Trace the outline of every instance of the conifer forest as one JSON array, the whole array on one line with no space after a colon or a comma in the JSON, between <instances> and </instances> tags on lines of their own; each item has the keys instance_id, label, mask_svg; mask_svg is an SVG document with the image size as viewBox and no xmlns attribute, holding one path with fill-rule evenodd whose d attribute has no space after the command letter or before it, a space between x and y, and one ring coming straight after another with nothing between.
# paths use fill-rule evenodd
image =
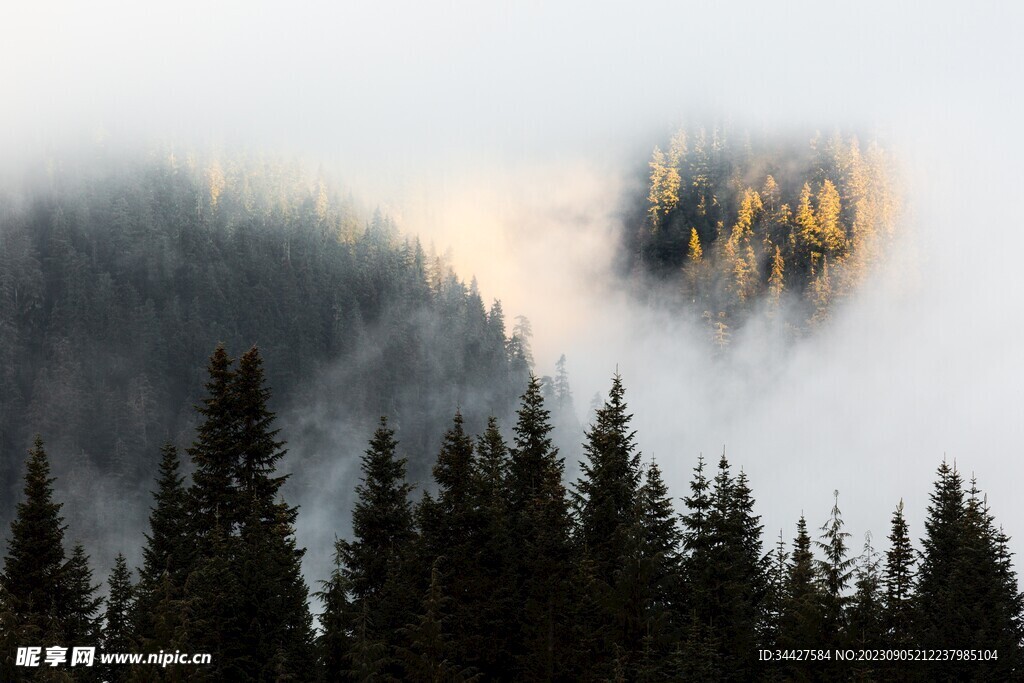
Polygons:
<instances>
[{"instance_id":1,"label":"conifer forest","mask_svg":"<svg viewBox=\"0 0 1024 683\"><path fill-rule=\"evenodd\" d=\"M640 453L623 377L615 373L581 428L563 356L554 378L534 375L529 320L506 323L499 300L485 305L475 285L461 282L444 259L399 232L382 211L365 217L321 181L261 159L206 160L169 154L139 162L129 173L50 172L48 189L6 212L3 245L4 453L30 442L27 459L6 458L5 481L14 492L2 574L3 680L27 678L13 656L23 643L96 643L109 652L204 652L213 656L209 666L118 666L60 673L76 680L344 681L573 680L1010 680L1024 671L1024 604L1006 534L975 479L938 457L922 528L911 529L899 499L892 504L890 529L860 543L845 529L838 491L831 510L809 510L774 539L763 528L750 477L726 455L687 457L692 473L685 489L669 489L658 462ZM791 291L798 311L825 325L829 301L813 294L829 262L845 297L873 265L861 253L882 248L890 203L876 147L863 162L856 141L836 137L806 162L820 161L818 184L775 171L762 194L734 181L766 166L719 146L729 177L689 175L682 131L666 155L654 150L642 227L623 232L623 248L639 267L689 293L673 305L714 306L730 322L755 305L780 308ZM118 554L109 568L96 566L55 491L54 458L71 477L106 476L128 496L140 483L147 491L139 567ZM338 529L329 573L307 576L295 529L302 511L284 496L292 472L321 468L330 457L359 458L345 490L327 492L350 502L351 533ZM361 452L337 454L326 436L313 435L323 456L293 455L272 404L301 404L326 391L363 431ZM837 652L893 649L979 651L982 661L836 661ZM362 352L370 339L376 352L339 376L321 369ZM830 653L830 659L762 658L807 650ZM706 133L700 132L692 155L703 164ZM705 353L723 352L712 334Z\"/></svg>"},{"instance_id":2,"label":"conifer forest","mask_svg":"<svg viewBox=\"0 0 1024 683\"><path fill-rule=\"evenodd\" d=\"M244 3L37 0L0 11L0 683L875 683L1024 682L1024 458L1024 282L1021 208L1024 3L795 3L524 2Z\"/></svg>"}]
</instances>

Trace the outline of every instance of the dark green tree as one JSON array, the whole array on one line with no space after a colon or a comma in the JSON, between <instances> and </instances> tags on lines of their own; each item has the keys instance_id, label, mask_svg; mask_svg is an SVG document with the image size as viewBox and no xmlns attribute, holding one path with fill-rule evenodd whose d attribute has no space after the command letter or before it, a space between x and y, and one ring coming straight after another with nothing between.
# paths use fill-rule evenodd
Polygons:
<instances>
[{"instance_id":1,"label":"dark green tree","mask_svg":"<svg viewBox=\"0 0 1024 683\"><path fill-rule=\"evenodd\" d=\"M139 572L140 578L136 589L135 612L132 621L136 630L135 634L147 650L170 650L175 644L171 637L182 619L182 593L192 561L192 544L189 530L188 497L183 477L179 474L180 461L177 449L171 443L162 447L157 482L157 490L153 492L154 502L149 519L149 529L143 549L143 565ZM157 622L163 625L158 630Z\"/></svg>"},{"instance_id":2,"label":"dark green tree","mask_svg":"<svg viewBox=\"0 0 1024 683\"><path fill-rule=\"evenodd\" d=\"M550 412L544 407L539 379L531 375L527 390L522 397L515 429L515 444L511 451L508 485L512 512L511 533L514 547L518 549L516 585L523 611L519 614L518 677L551 680L561 677L571 651L568 622L572 569L568 501L562 479L564 464L551 440Z\"/></svg>"},{"instance_id":3,"label":"dark green tree","mask_svg":"<svg viewBox=\"0 0 1024 683\"><path fill-rule=\"evenodd\" d=\"M394 433L383 416L362 458L362 478L356 488L357 499L352 514L353 540L339 540L337 548L354 607L359 613L366 609L370 619L368 638L372 641L379 639L393 642L395 631L406 623L403 619L408 613L407 554L415 538L412 507L408 497L413 487L405 479L406 459L397 457Z\"/></svg>"},{"instance_id":4,"label":"dark green tree","mask_svg":"<svg viewBox=\"0 0 1024 683\"><path fill-rule=\"evenodd\" d=\"M816 544L823 554L823 558L816 563L822 589L822 644L831 647L840 647L848 637L847 620L847 608L850 601L846 591L855 573L855 559L848 557L847 539L851 535L843 529L844 525L838 503L838 491L834 491L834 503L829 519L821 528L822 534Z\"/></svg>"},{"instance_id":5,"label":"dark green tree","mask_svg":"<svg viewBox=\"0 0 1024 683\"><path fill-rule=\"evenodd\" d=\"M63 571L62 588L58 594L63 604L58 604L57 611L63 622L63 636L68 643L98 643L102 636L100 609L104 600L96 595L100 586L93 583L93 574L89 564L89 558L81 543L76 543Z\"/></svg>"},{"instance_id":6,"label":"dark green tree","mask_svg":"<svg viewBox=\"0 0 1024 683\"><path fill-rule=\"evenodd\" d=\"M57 602L70 599L66 594L66 576L63 538L66 527L60 514L61 504L53 500L53 479L50 475L49 461L41 438L37 436L28 457L23 500L17 506L17 515L12 523L1 581L4 592L6 606L24 642L34 642L44 637L62 637L65 629L62 611L70 605Z\"/></svg>"},{"instance_id":7,"label":"dark green tree","mask_svg":"<svg viewBox=\"0 0 1024 683\"><path fill-rule=\"evenodd\" d=\"M912 546L904 514L903 500L897 506L892 518L889 540L890 546L887 552L884 570L884 583L885 593L883 622L885 639L896 646L907 646L911 645L913 604L914 566L917 560Z\"/></svg>"},{"instance_id":8,"label":"dark green tree","mask_svg":"<svg viewBox=\"0 0 1024 683\"><path fill-rule=\"evenodd\" d=\"M122 653L135 652L137 643L133 621L135 610L135 588L124 555L119 553L115 560L115 564L108 579L108 593L104 618L103 635L103 647L106 652ZM110 665L103 675L109 681L127 681L129 671L127 667Z\"/></svg>"}]
</instances>

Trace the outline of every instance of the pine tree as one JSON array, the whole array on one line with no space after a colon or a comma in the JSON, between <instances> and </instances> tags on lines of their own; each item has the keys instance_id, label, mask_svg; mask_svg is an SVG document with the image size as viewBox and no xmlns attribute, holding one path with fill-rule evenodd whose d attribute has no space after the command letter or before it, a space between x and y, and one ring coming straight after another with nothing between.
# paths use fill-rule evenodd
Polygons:
<instances>
[{"instance_id":1,"label":"pine tree","mask_svg":"<svg viewBox=\"0 0 1024 683\"><path fill-rule=\"evenodd\" d=\"M460 683L479 680L480 676L475 674L472 670L459 665L457 661L452 659L452 651L446 636L446 615L447 599L442 590L440 574L435 562L428 590L423 601L423 611L418 621L407 626L405 630L410 646L399 649L398 654L403 663L403 680L418 683L434 683L441 682Z\"/></svg>"},{"instance_id":2,"label":"pine tree","mask_svg":"<svg viewBox=\"0 0 1024 683\"><path fill-rule=\"evenodd\" d=\"M594 423L588 431L584 450L588 460L581 464L582 475L573 494L576 526L575 540L590 563L590 579L598 584L589 589L606 596L601 605L603 613L593 627L597 630L587 638L601 643L603 652L596 653L594 666L609 665L617 659L619 665L628 666L641 649L641 631L640 576L636 575L641 562L642 544L641 507L638 493L640 484L640 455L635 448L635 433L628 428L632 417L627 411L621 377L615 374L607 401L597 412Z\"/></svg>"},{"instance_id":3,"label":"pine tree","mask_svg":"<svg viewBox=\"0 0 1024 683\"><path fill-rule=\"evenodd\" d=\"M890 547L886 554L884 573L885 596L884 623L884 633L887 640L895 646L909 645L911 641L911 628L913 596L915 554L911 544L906 521L903 512L903 503L901 499L893 515L889 537Z\"/></svg>"},{"instance_id":4,"label":"pine tree","mask_svg":"<svg viewBox=\"0 0 1024 683\"><path fill-rule=\"evenodd\" d=\"M776 245L771 261L771 269L768 284L768 299L769 311L773 313L777 311L781 301L782 294L784 290L784 263L780 248Z\"/></svg>"},{"instance_id":5,"label":"pine tree","mask_svg":"<svg viewBox=\"0 0 1024 683\"><path fill-rule=\"evenodd\" d=\"M510 680L514 666L512 655L517 636L517 595L515 566L519 551L513 541L511 525L512 513L508 496L509 450L500 432L496 418L490 417L486 431L477 440L474 478L475 502L474 507L480 517L481 534L476 561L479 574L474 588L479 612L477 616L478 632L476 637L470 640L471 648L477 655L475 660L467 662L477 666L487 680Z\"/></svg>"},{"instance_id":6,"label":"pine tree","mask_svg":"<svg viewBox=\"0 0 1024 683\"><path fill-rule=\"evenodd\" d=\"M849 604L849 636L848 641L853 648L870 649L880 647L885 643L882 624L884 605L882 587L881 561L871 542L870 531L866 536L863 550L855 565L853 572L853 583L854 591Z\"/></svg>"},{"instance_id":7,"label":"pine tree","mask_svg":"<svg viewBox=\"0 0 1024 683\"><path fill-rule=\"evenodd\" d=\"M234 477L238 469L238 424L233 387L235 374L231 367L233 361L228 355L223 345L218 345L208 363L209 378L206 384L207 396L196 409L202 420L197 430L195 443L187 450L195 466L193 485L189 492L193 527L191 532L199 542L212 535L215 530L223 540L232 535L237 515L237 494ZM201 552L209 552L209 547L202 547Z\"/></svg>"},{"instance_id":8,"label":"pine tree","mask_svg":"<svg viewBox=\"0 0 1024 683\"><path fill-rule=\"evenodd\" d=\"M805 517L801 515L797 525L797 534L793 542L793 548L788 567L788 577L778 629L777 646L782 649L817 648L824 645L823 622L823 592L819 586L811 539L808 533ZM782 668L786 680L816 680L824 668L821 663L791 662Z\"/></svg>"},{"instance_id":9,"label":"pine tree","mask_svg":"<svg viewBox=\"0 0 1024 683\"><path fill-rule=\"evenodd\" d=\"M953 648L952 642L961 642L963 648L994 649L1000 654L998 660L983 662L951 662L942 668L952 681L975 677L992 680L1009 680L1019 674L1024 663L1024 604L1005 544L1005 536L995 528L993 519L973 478L966 499L958 473L943 463L925 525L928 536L921 541L925 549L921 564L916 602L915 624L921 629L916 637L935 647ZM925 603L933 597L946 611L940 612ZM941 558L935 554L948 543L949 555ZM941 568L949 569L945 576L934 573Z\"/></svg>"},{"instance_id":10,"label":"pine tree","mask_svg":"<svg viewBox=\"0 0 1024 683\"><path fill-rule=\"evenodd\" d=\"M686 500L691 512L683 517L684 533L688 555L685 562L685 578L691 613L701 626L698 631L721 648L718 657L725 675L736 678L749 677L756 663L753 659L763 628L767 580L761 546L759 518L753 514L753 501L745 473L733 478L728 461L723 453L711 488L703 475L703 460L699 464L691 489L693 495Z\"/></svg>"},{"instance_id":11,"label":"pine tree","mask_svg":"<svg viewBox=\"0 0 1024 683\"><path fill-rule=\"evenodd\" d=\"M822 246L827 254L836 258L840 258L846 254L847 242L845 231L840 223L841 203L839 194L831 180L825 179L817 195L817 209L815 213Z\"/></svg>"},{"instance_id":12,"label":"pine tree","mask_svg":"<svg viewBox=\"0 0 1024 683\"><path fill-rule=\"evenodd\" d=\"M136 590L135 613L132 620L138 638L148 651L170 650L174 643L166 639L180 622L182 615L180 602L188 571L193 561L188 525L188 498L183 477L179 474L180 462L177 449L171 443L163 446L156 491L153 493L155 506L151 510L146 543L143 549L143 565ZM157 631L162 631L162 636L158 637Z\"/></svg>"},{"instance_id":13,"label":"pine tree","mask_svg":"<svg viewBox=\"0 0 1024 683\"><path fill-rule=\"evenodd\" d=\"M800 194L796 212L794 217L800 242L807 252L821 251L823 244L818 223L811 204L811 189L809 183L804 183Z\"/></svg>"},{"instance_id":14,"label":"pine tree","mask_svg":"<svg viewBox=\"0 0 1024 683\"><path fill-rule=\"evenodd\" d=\"M93 583L93 574L89 564L89 559L82 544L76 543L68 560L65 564L57 609L63 623L63 639L69 643L98 643L101 638L101 620L98 614L103 602L102 598L95 596L100 586Z\"/></svg>"},{"instance_id":15,"label":"pine tree","mask_svg":"<svg viewBox=\"0 0 1024 683\"><path fill-rule=\"evenodd\" d=\"M550 414L543 404L540 383L536 376L531 376L526 393L522 396L515 430L515 445L511 452L509 479L513 547L519 548L516 583L523 611L519 617L521 628L517 652L519 675L529 678L555 679L567 659L563 650L571 646L567 639L568 585L572 570L569 537L570 522L566 494L562 481L564 463L550 439Z\"/></svg>"},{"instance_id":16,"label":"pine tree","mask_svg":"<svg viewBox=\"0 0 1024 683\"><path fill-rule=\"evenodd\" d=\"M788 577L783 615L780 624L779 643L785 647L796 647L798 643L803 642L819 644L821 640L822 606L822 593L818 586L815 560L812 549L812 542L807 530L805 518L801 516L797 525L797 534L793 542L793 548L788 567Z\"/></svg>"},{"instance_id":17,"label":"pine tree","mask_svg":"<svg viewBox=\"0 0 1024 683\"><path fill-rule=\"evenodd\" d=\"M349 599L349 586L344 574L342 560L339 553L335 552L333 569L329 579L321 582L322 590L315 594L322 603L324 608L320 618L321 630L317 642L320 681L347 681L354 642L354 632L356 624L356 615Z\"/></svg>"},{"instance_id":18,"label":"pine tree","mask_svg":"<svg viewBox=\"0 0 1024 683\"><path fill-rule=\"evenodd\" d=\"M23 501L18 504L16 517L12 523L3 573L0 578L6 599L6 605L25 642L34 642L44 636L55 637L63 634L64 626L57 601L63 599L65 580L65 559L63 539L66 528L60 515L61 504L53 501L53 484L47 455L41 438L37 436L28 457Z\"/></svg>"},{"instance_id":19,"label":"pine tree","mask_svg":"<svg viewBox=\"0 0 1024 683\"><path fill-rule=\"evenodd\" d=\"M353 540L339 540L337 549L343 563L345 577L350 587L353 606L358 611L368 610L372 626L368 636L370 640L385 639L406 622L401 620L406 610L405 596L397 590L404 571L405 554L414 539L413 516L409 495L413 487L405 480L406 460L397 456L393 430L388 427L386 418L382 417L361 462L363 476L356 488L357 501L352 512Z\"/></svg>"},{"instance_id":20,"label":"pine tree","mask_svg":"<svg viewBox=\"0 0 1024 683\"><path fill-rule=\"evenodd\" d=\"M639 569L640 579L640 622L642 642L638 680L655 680L668 674L668 664L680 624L682 606L680 593L683 589L680 560L680 544L682 536L668 490L657 465L653 460L646 469L644 482L639 491L641 542Z\"/></svg>"},{"instance_id":21,"label":"pine tree","mask_svg":"<svg viewBox=\"0 0 1024 683\"><path fill-rule=\"evenodd\" d=\"M963 524L964 506L962 481L958 472L943 461L938 470L938 479L931 495L925 522L925 537L921 540L922 550L916 585L913 641L922 647L964 647L961 645L952 646L949 632L950 616L956 613L961 587L950 583L965 541Z\"/></svg>"},{"instance_id":22,"label":"pine tree","mask_svg":"<svg viewBox=\"0 0 1024 683\"><path fill-rule=\"evenodd\" d=\"M470 640L475 640L480 628L476 622L482 596L476 593L482 579L477 552L483 540L483 513L477 506L477 467L472 439L465 432L462 414L457 410L451 428L445 433L433 473L438 489L436 502L425 503L423 513L430 517L426 524L422 524L422 544L426 550L426 556L420 560L435 572L440 571L447 590L449 612L452 616L451 652L459 662L467 662L477 657Z\"/></svg>"},{"instance_id":23,"label":"pine tree","mask_svg":"<svg viewBox=\"0 0 1024 683\"><path fill-rule=\"evenodd\" d=\"M846 610L849 601L846 590L854 574L854 559L848 557L847 540L851 535L843 529L844 524L838 505L838 491L834 491L834 503L829 519L821 528L822 534L816 544L823 554L823 559L817 561L817 568L822 588L822 636L824 643L829 646L839 646L847 635Z\"/></svg>"},{"instance_id":24,"label":"pine tree","mask_svg":"<svg viewBox=\"0 0 1024 683\"><path fill-rule=\"evenodd\" d=\"M586 434L587 442L583 447L588 461L581 464L582 476L576 485L575 502L578 529L577 536L594 562L599 577L607 583L611 583L625 555L626 538L635 522L637 507L637 494L640 483L640 456L635 447L635 432L628 428L633 415L627 413L621 376L616 374L607 400L597 413L594 423Z\"/></svg>"},{"instance_id":25,"label":"pine tree","mask_svg":"<svg viewBox=\"0 0 1024 683\"><path fill-rule=\"evenodd\" d=\"M135 629L133 623L135 591L124 554L119 553L115 560L115 564L108 579L108 595L106 603L103 632L103 647L106 652L120 653L136 651ZM129 671L128 667L111 665L104 675L108 681L127 681Z\"/></svg>"},{"instance_id":26,"label":"pine tree","mask_svg":"<svg viewBox=\"0 0 1024 683\"><path fill-rule=\"evenodd\" d=\"M301 572L301 560L305 551L297 547L293 531L298 511L280 499L279 489L287 477L276 474L276 465L286 453L273 425L275 416L266 406L272 392L265 386L261 356L254 346L241 357L231 389L238 435L235 447L239 457L233 479L236 483L239 542L234 546L238 553L233 562L240 580L239 631L245 635L241 655L253 678L262 679L286 673L294 679L309 678L314 664L312 621L308 608L308 591Z\"/></svg>"}]
</instances>

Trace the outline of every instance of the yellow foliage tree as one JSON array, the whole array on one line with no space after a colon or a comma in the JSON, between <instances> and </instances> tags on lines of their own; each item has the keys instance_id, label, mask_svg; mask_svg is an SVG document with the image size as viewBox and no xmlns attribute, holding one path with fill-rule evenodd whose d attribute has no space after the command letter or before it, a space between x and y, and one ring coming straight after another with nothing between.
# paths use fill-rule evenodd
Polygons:
<instances>
[{"instance_id":1,"label":"yellow foliage tree","mask_svg":"<svg viewBox=\"0 0 1024 683\"><path fill-rule=\"evenodd\" d=\"M819 233L818 223L811 204L811 189L809 183L804 183L798 203L795 218L798 237L801 243L805 245L812 251L820 250L822 245Z\"/></svg>"},{"instance_id":2,"label":"yellow foliage tree","mask_svg":"<svg viewBox=\"0 0 1024 683\"><path fill-rule=\"evenodd\" d=\"M841 203L839 194L835 186L830 180L826 179L817 195L817 210L815 214L820 238L820 244L827 253L837 258L843 257L847 250L847 239L845 231L840 223Z\"/></svg>"}]
</instances>

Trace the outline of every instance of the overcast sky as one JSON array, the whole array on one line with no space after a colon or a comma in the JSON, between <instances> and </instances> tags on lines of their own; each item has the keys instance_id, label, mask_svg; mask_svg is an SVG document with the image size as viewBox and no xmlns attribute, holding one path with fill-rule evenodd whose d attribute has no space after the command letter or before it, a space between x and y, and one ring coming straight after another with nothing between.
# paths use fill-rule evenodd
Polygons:
<instances>
[{"instance_id":1,"label":"overcast sky","mask_svg":"<svg viewBox=\"0 0 1024 683\"><path fill-rule=\"evenodd\" d=\"M802 509L813 528L825 521L833 488L857 537L870 528L883 547L890 512L904 496L916 538L934 471L944 452L977 474L997 516L1024 552L1024 499L1016 492L1024 469L1024 354L1021 350L1024 231L1018 203L1023 188L1021 3L660 3L444 2L310 3L5 3L0 12L0 162L9 169L42 152L70 145L182 142L278 151L322 166L371 204L381 203L442 250L450 246L461 274L478 276L483 292L533 319L540 372L550 372L558 353L565 352L581 404L606 385L616 363L623 373L645 452L655 454L681 495L697 452L717 453L726 443L732 459L748 471L771 538L783 524L788 539ZM907 252L819 337L783 351L745 342L728 367L710 367L688 339L693 332L642 311L607 289L617 211L647 153L681 121L729 120L757 131L854 129L879 138L900 157L908 176Z\"/></svg>"}]
</instances>

